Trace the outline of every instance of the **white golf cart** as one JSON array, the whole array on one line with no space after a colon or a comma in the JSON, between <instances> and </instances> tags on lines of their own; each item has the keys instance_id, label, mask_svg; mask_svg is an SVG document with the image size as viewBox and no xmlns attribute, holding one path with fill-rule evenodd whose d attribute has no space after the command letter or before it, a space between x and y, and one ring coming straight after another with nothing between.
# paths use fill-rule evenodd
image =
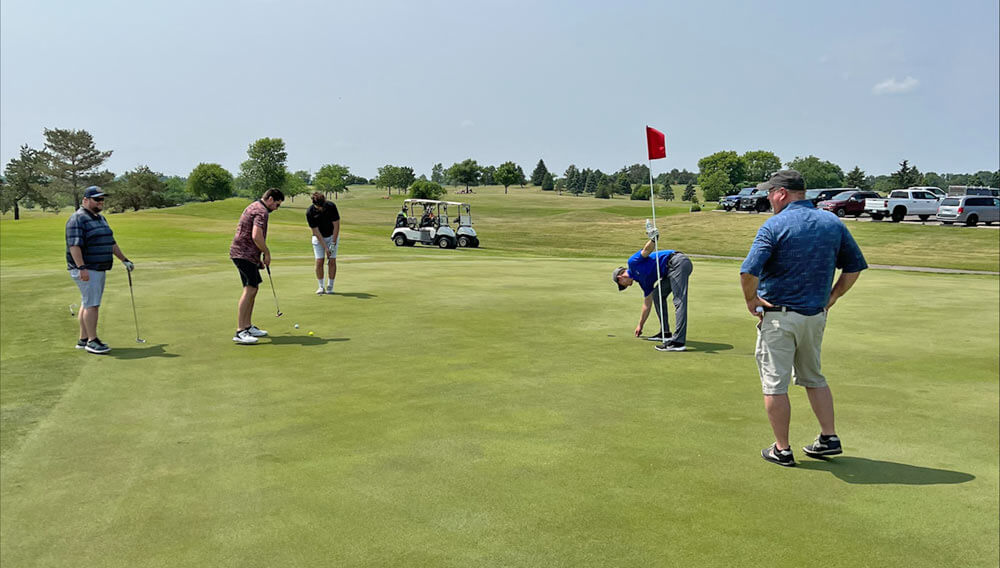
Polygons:
<instances>
[{"instance_id":1,"label":"white golf cart","mask_svg":"<svg viewBox=\"0 0 1000 568\"><path fill-rule=\"evenodd\" d=\"M455 220L456 224L457 246L475 248L479 246L479 240L475 230L472 228L471 211L471 207L468 203L450 202L444 202L445 206L451 206L458 211Z\"/></svg>"},{"instance_id":2,"label":"white golf cart","mask_svg":"<svg viewBox=\"0 0 1000 568\"><path fill-rule=\"evenodd\" d=\"M411 246L416 243L427 245L433 245L443 249L458 247L458 240L455 231L450 227L447 212L447 205L443 201L420 199L405 199L402 208L397 215L396 225L391 235L391 239L396 246ZM420 215L418 219L418 206L420 210Z\"/></svg>"}]
</instances>

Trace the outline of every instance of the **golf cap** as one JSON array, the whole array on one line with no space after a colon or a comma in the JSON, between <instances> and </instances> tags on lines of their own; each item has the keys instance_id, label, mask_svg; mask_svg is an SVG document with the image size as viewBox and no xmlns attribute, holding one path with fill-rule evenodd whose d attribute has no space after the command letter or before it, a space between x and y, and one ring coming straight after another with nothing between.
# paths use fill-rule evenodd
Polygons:
<instances>
[{"instance_id":1,"label":"golf cap","mask_svg":"<svg viewBox=\"0 0 1000 568\"><path fill-rule=\"evenodd\" d=\"M619 291L625 290L627 287L622 285L618 282L618 278L621 274L627 270L625 267L620 266L613 270L613 280L618 288Z\"/></svg>"},{"instance_id":2,"label":"golf cap","mask_svg":"<svg viewBox=\"0 0 1000 568\"><path fill-rule=\"evenodd\" d=\"M99 186L88 186L84 191L83 198L92 198L103 197L107 195L102 190Z\"/></svg>"},{"instance_id":3,"label":"golf cap","mask_svg":"<svg viewBox=\"0 0 1000 568\"><path fill-rule=\"evenodd\" d=\"M804 180L799 172L795 170L782 170L773 174L770 179L762 184L763 187L758 186L759 189L772 190L770 189L784 188L790 191L805 191L805 184Z\"/></svg>"}]
</instances>

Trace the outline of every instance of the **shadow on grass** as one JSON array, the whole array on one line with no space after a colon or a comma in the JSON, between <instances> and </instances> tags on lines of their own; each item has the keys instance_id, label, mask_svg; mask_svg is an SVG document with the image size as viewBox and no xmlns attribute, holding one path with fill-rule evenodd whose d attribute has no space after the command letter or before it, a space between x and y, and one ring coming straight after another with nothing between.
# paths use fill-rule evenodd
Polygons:
<instances>
[{"instance_id":1,"label":"shadow on grass","mask_svg":"<svg viewBox=\"0 0 1000 568\"><path fill-rule=\"evenodd\" d=\"M377 295L367 293L359 292L350 292L344 293L340 292L336 292L332 295L337 296L351 297L361 299L369 299L377 297Z\"/></svg>"},{"instance_id":2,"label":"shadow on grass","mask_svg":"<svg viewBox=\"0 0 1000 568\"><path fill-rule=\"evenodd\" d=\"M166 352L164 348L168 344L146 345L147 346L125 347L115 347L106 355L120 359L139 359L153 357L163 357L170 358L179 357L179 354Z\"/></svg>"},{"instance_id":3,"label":"shadow on grass","mask_svg":"<svg viewBox=\"0 0 1000 568\"><path fill-rule=\"evenodd\" d=\"M855 457L842 457L817 461L799 461L798 468L809 470L828 471L843 481L854 484L885 484L918 485L953 484L964 483L975 479L974 475L961 472L921 467L906 464Z\"/></svg>"},{"instance_id":4,"label":"shadow on grass","mask_svg":"<svg viewBox=\"0 0 1000 568\"><path fill-rule=\"evenodd\" d=\"M695 341L687 341L686 346L688 351L710 353L716 353L720 351L730 350L733 349L733 345L729 344Z\"/></svg>"},{"instance_id":5,"label":"shadow on grass","mask_svg":"<svg viewBox=\"0 0 1000 568\"><path fill-rule=\"evenodd\" d=\"M349 338L325 338L317 336L312 336L305 335L301 336L269 336L270 343L277 345L291 345L310 346L323 345L332 342L342 342L349 341Z\"/></svg>"}]
</instances>

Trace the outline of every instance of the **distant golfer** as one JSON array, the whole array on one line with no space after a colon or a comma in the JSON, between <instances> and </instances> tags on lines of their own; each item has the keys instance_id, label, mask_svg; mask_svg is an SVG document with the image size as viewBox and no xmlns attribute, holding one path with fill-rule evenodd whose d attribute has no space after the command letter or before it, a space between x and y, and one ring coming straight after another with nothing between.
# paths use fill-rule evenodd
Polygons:
<instances>
[{"instance_id":1,"label":"distant golfer","mask_svg":"<svg viewBox=\"0 0 1000 568\"><path fill-rule=\"evenodd\" d=\"M106 195L99 186L89 186L84 192L81 207L69 217L65 227L67 265L70 275L82 293L78 317L80 332L76 348L95 354L106 354L112 349L97 337L98 316L106 279L106 271L113 267L113 256L118 258L129 272L135 267L123 254L113 236L113 232L106 220L100 213L103 209Z\"/></svg>"},{"instance_id":2,"label":"distant golfer","mask_svg":"<svg viewBox=\"0 0 1000 568\"><path fill-rule=\"evenodd\" d=\"M316 294L334 294L334 281L337 270L336 258L339 243L340 223L340 218L337 206L332 202L328 201L322 193L315 191L312 195L312 205L307 209L306 216L307 222L312 231L312 243L315 259L315 270L318 283ZM324 271L324 258L327 259L328 268L327 273L328 279L325 288L323 279Z\"/></svg>"},{"instance_id":3,"label":"distant golfer","mask_svg":"<svg viewBox=\"0 0 1000 568\"><path fill-rule=\"evenodd\" d=\"M845 225L832 213L818 210L805 196L805 184L800 174L792 169L776 172L761 188L768 190L768 198L775 214L761 226L741 267L741 285L749 313L758 318L755 354L763 391L765 406L776 442L760 452L765 460L783 466L795 466L789 439L790 405L787 393L790 381L805 388L813 411L819 421L821 433L813 443L802 448L806 455L814 457L842 454L841 439L836 435L832 394L821 369L821 346L829 309L850 289L867 265L861 251ZM838 268L843 272L832 287L834 274Z\"/></svg>"},{"instance_id":4,"label":"distant golfer","mask_svg":"<svg viewBox=\"0 0 1000 568\"><path fill-rule=\"evenodd\" d=\"M689 258L681 252L674 250L661 250L653 253L658 237L658 231L654 228L647 234L650 238L643 248L628 258L627 267L618 267L613 272L613 279L620 291L629 287L634 282L638 282L643 292L643 298L639 321L634 333L636 337L640 337L645 323L649 315L651 306L655 308L662 327L647 340L660 342L655 348L661 351L684 351L686 346L688 283L693 267ZM661 313L661 303L667 306L667 295L672 295L675 312L675 333L671 336L668 316ZM660 264L660 279L658 284L656 262Z\"/></svg>"},{"instance_id":5,"label":"distant golfer","mask_svg":"<svg viewBox=\"0 0 1000 568\"><path fill-rule=\"evenodd\" d=\"M261 281L260 266L270 266L271 254L266 244L267 227L269 214L279 208L284 199L284 194L278 189L272 188L265 191L262 198L248 205L241 215L230 250L230 256L237 268L243 285L243 291L238 303L238 326L232 341L241 344L256 344L259 337L267 336L267 332L258 328L252 324L252 316L255 299Z\"/></svg>"}]
</instances>

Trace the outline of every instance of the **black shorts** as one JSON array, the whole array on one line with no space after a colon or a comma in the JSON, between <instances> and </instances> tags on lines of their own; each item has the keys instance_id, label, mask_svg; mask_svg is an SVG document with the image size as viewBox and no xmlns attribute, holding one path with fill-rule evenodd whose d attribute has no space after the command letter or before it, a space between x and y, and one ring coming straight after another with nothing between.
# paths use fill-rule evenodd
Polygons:
<instances>
[{"instance_id":1,"label":"black shorts","mask_svg":"<svg viewBox=\"0 0 1000 568\"><path fill-rule=\"evenodd\" d=\"M256 263L242 258L232 258L233 263L235 264L239 272L242 283L244 287L251 287L258 288L262 280L259 267Z\"/></svg>"}]
</instances>

